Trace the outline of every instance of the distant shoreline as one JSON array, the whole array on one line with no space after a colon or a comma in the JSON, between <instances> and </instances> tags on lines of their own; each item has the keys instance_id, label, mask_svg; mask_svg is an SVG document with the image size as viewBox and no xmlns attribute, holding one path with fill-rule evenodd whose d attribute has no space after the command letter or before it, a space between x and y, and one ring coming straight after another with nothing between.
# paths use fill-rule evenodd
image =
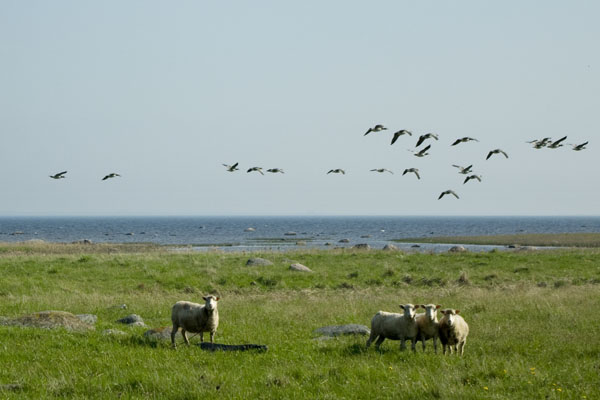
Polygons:
<instances>
[{"instance_id":1,"label":"distant shoreline","mask_svg":"<svg viewBox=\"0 0 600 400\"><path fill-rule=\"evenodd\" d=\"M501 235L458 236L446 236L422 238L411 238L393 239L392 242L405 243L467 244L478 245L519 246L554 247L579 247L596 248L600 247L600 233L547 233L543 234L523 234Z\"/></svg>"}]
</instances>

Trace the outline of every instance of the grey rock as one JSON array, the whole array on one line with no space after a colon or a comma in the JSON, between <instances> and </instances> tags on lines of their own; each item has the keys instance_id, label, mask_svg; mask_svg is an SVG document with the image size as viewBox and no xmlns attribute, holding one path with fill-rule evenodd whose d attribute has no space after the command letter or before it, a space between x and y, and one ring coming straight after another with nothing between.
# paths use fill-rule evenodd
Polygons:
<instances>
[{"instance_id":1,"label":"grey rock","mask_svg":"<svg viewBox=\"0 0 600 400\"><path fill-rule=\"evenodd\" d=\"M256 230L256 229L252 227L249 227L245 229L244 232L255 232Z\"/></svg>"},{"instance_id":2,"label":"grey rock","mask_svg":"<svg viewBox=\"0 0 600 400\"><path fill-rule=\"evenodd\" d=\"M0 319L0 324L4 325L41 328L46 329L61 328L61 327L71 331L84 331L93 329L93 326L82 321L71 313L63 311L44 311L13 318L4 318Z\"/></svg>"},{"instance_id":3,"label":"grey rock","mask_svg":"<svg viewBox=\"0 0 600 400\"><path fill-rule=\"evenodd\" d=\"M78 240L71 243L74 244L79 244L90 245L94 243L91 240L87 239L80 239L82 240Z\"/></svg>"},{"instance_id":4,"label":"grey rock","mask_svg":"<svg viewBox=\"0 0 600 400\"><path fill-rule=\"evenodd\" d=\"M463 253L468 251L465 247L461 245L456 245L458 246L454 246L449 249L448 252L453 253Z\"/></svg>"},{"instance_id":5,"label":"grey rock","mask_svg":"<svg viewBox=\"0 0 600 400\"><path fill-rule=\"evenodd\" d=\"M102 335L109 336L123 336L127 335L127 333L120 330L114 329L107 329L102 331Z\"/></svg>"},{"instance_id":6,"label":"grey rock","mask_svg":"<svg viewBox=\"0 0 600 400\"><path fill-rule=\"evenodd\" d=\"M134 323L141 322L143 323L143 318L136 314L130 314L116 321L117 322L129 325Z\"/></svg>"},{"instance_id":7,"label":"grey rock","mask_svg":"<svg viewBox=\"0 0 600 400\"><path fill-rule=\"evenodd\" d=\"M269 260L262 258L251 258L246 262L246 266L269 266L274 264Z\"/></svg>"},{"instance_id":8,"label":"grey rock","mask_svg":"<svg viewBox=\"0 0 600 400\"><path fill-rule=\"evenodd\" d=\"M365 250L370 250L371 248L369 244L365 243L361 243L353 246L354 249Z\"/></svg>"},{"instance_id":9,"label":"grey rock","mask_svg":"<svg viewBox=\"0 0 600 400\"><path fill-rule=\"evenodd\" d=\"M284 235L289 236L293 236L297 235L297 233L292 231L291 231L284 233Z\"/></svg>"},{"instance_id":10,"label":"grey rock","mask_svg":"<svg viewBox=\"0 0 600 400\"><path fill-rule=\"evenodd\" d=\"M306 244L306 241L297 241L296 244L298 246L306 246L307 242Z\"/></svg>"},{"instance_id":11,"label":"grey rock","mask_svg":"<svg viewBox=\"0 0 600 400\"><path fill-rule=\"evenodd\" d=\"M4 384L0 385L0 392L5 391L10 392L10 391L14 392L16 391L20 391L24 389L24 385L23 384L13 383L11 384Z\"/></svg>"},{"instance_id":12,"label":"grey rock","mask_svg":"<svg viewBox=\"0 0 600 400\"><path fill-rule=\"evenodd\" d=\"M340 243L350 243L350 240L348 239L341 239L337 242Z\"/></svg>"},{"instance_id":13,"label":"grey rock","mask_svg":"<svg viewBox=\"0 0 600 400\"><path fill-rule=\"evenodd\" d=\"M410 247L412 248L420 248L421 246L417 244L415 244Z\"/></svg>"},{"instance_id":14,"label":"grey rock","mask_svg":"<svg viewBox=\"0 0 600 400\"><path fill-rule=\"evenodd\" d=\"M361 235L360 238L369 238L372 236L368 234L366 235Z\"/></svg>"},{"instance_id":15,"label":"grey rock","mask_svg":"<svg viewBox=\"0 0 600 400\"><path fill-rule=\"evenodd\" d=\"M268 346L264 345L253 344L231 345L222 344L206 342L202 342L198 344L202 350L211 351L242 351L255 350L263 352L268 350Z\"/></svg>"},{"instance_id":16,"label":"grey rock","mask_svg":"<svg viewBox=\"0 0 600 400\"><path fill-rule=\"evenodd\" d=\"M344 335L370 335L370 330L366 326L358 324L349 324L345 325L327 326L315 330L314 333L321 336L327 336L334 337Z\"/></svg>"},{"instance_id":17,"label":"grey rock","mask_svg":"<svg viewBox=\"0 0 600 400\"><path fill-rule=\"evenodd\" d=\"M168 326L166 327L162 327L151 329L145 332L143 336L150 339L159 340L171 340L172 327ZM176 335L176 339L182 339L182 336L179 330ZM188 339L190 336L188 334Z\"/></svg>"},{"instance_id":18,"label":"grey rock","mask_svg":"<svg viewBox=\"0 0 600 400\"><path fill-rule=\"evenodd\" d=\"M306 272L313 272L311 269L302 264L298 263L294 263L290 265L289 269L293 271Z\"/></svg>"},{"instance_id":19,"label":"grey rock","mask_svg":"<svg viewBox=\"0 0 600 400\"><path fill-rule=\"evenodd\" d=\"M328 242L324 243L324 246L332 246L332 243Z\"/></svg>"},{"instance_id":20,"label":"grey rock","mask_svg":"<svg viewBox=\"0 0 600 400\"><path fill-rule=\"evenodd\" d=\"M91 325L95 325L97 321L98 317L96 315L92 314L76 314L78 315L74 315L78 318L83 322Z\"/></svg>"},{"instance_id":21,"label":"grey rock","mask_svg":"<svg viewBox=\"0 0 600 400\"><path fill-rule=\"evenodd\" d=\"M397 251L399 250L398 247L393 244L386 244L383 248L382 250L387 251Z\"/></svg>"},{"instance_id":22,"label":"grey rock","mask_svg":"<svg viewBox=\"0 0 600 400\"><path fill-rule=\"evenodd\" d=\"M126 326L133 327L139 327L148 328L148 327L144 322L140 321L136 321L136 322L131 323Z\"/></svg>"}]
</instances>

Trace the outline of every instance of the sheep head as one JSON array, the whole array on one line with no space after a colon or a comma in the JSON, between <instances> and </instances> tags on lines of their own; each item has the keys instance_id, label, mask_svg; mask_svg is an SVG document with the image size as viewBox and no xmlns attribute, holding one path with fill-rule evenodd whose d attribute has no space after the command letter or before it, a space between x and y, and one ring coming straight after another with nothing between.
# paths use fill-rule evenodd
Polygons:
<instances>
[{"instance_id":1,"label":"sheep head","mask_svg":"<svg viewBox=\"0 0 600 400\"><path fill-rule=\"evenodd\" d=\"M446 317L447 323L450 327L454 326L455 322L455 316L459 314L461 310L448 309L446 309L441 311Z\"/></svg>"},{"instance_id":2,"label":"sheep head","mask_svg":"<svg viewBox=\"0 0 600 400\"><path fill-rule=\"evenodd\" d=\"M221 298L211 295L207 296L202 297L205 301L205 308L209 311L211 311L217 308L217 301Z\"/></svg>"},{"instance_id":3,"label":"sheep head","mask_svg":"<svg viewBox=\"0 0 600 400\"><path fill-rule=\"evenodd\" d=\"M419 308L419 305L414 305L409 303L402 305L401 303L400 307L404 310L404 317L411 320L414 320L416 315L416 311L415 310Z\"/></svg>"},{"instance_id":4,"label":"sheep head","mask_svg":"<svg viewBox=\"0 0 600 400\"><path fill-rule=\"evenodd\" d=\"M419 306L425 309L425 314L428 320L433 321L437 320L437 310L442 307L440 306L442 305L429 304L425 305L421 305Z\"/></svg>"}]
</instances>

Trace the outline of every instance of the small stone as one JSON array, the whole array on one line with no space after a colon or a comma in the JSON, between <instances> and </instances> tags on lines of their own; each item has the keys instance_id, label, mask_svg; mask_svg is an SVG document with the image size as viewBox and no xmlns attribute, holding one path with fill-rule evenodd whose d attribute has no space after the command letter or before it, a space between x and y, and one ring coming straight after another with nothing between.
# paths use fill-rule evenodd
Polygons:
<instances>
[{"instance_id":1,"label":"small stone","mask_svg":"<svg viewBox=\"0 0 600 400\"><path fill-rule=\"evenodd\" d=\"M171 335L172 329L171 325L166 327L161 327L149 330L144 333L144 337L151 339L160 340L171 340ZM176 339L183 338L179 330L176 335ZM189 333L187 337L190 337Z\"/></svg>"},{"instance_id":2,"label":"small stone","mask_svg":"<svg viewBox=\"0 0 600 400\"><path fill-rule=\"evenodd\" d=\"M256 229L252 227L249 227L244 230L246 232L255 232L256 230Z\"/></svg>"},{"instance_id":3,"label":"small stone","mask_svg":"<svg viewBox=\"0 0 600 400\"><path fill-rule=\"evenodd\" d=\"M313 272L311 269L302 264L298 263L294 263L292 264L291 264L289 269L293 271L306 272Z\"/></svg>"},{"instance_id":4,"label":"small stone","mask_svg":"<svg viewBox=\"0 0 600 400\"><path fill-rule=\"evenodd\" d=\"M368 235L361 235L360 238L371 238L371 235L367 234Z\"/></svg>"},{"instance_id":5,"label":"small stone","mask_svg":"<svg viewBox=\"0 0 600 400\"><path fill-rule=\"evenodd\" d=\"M95 325L97 321L98 317L96 315L92 314L76 314L78 315L74 315L78 318L83 322L91 325Z\"/></svg>"},{"instance_id":6,"label":"small stone","mask_svg":"<svg viewBox=\"0 0 600 400\"><path fill-rule=\"evenodd\" d=\"M344 335L370 335L370 330L366 326L357 324L348 324L346 325L328 326L316 329L314 333L318 335L334 337Z\"/></svg>"},{"instance_id":7,"label":"small stone","mask_svg":"<svg viewBox=\"0 0 600 400\"><path fill-rule=\"evenodd\" d=\"M371 248L369 244L365 243L361 243L353 246L354 249L365 250L370 250Z\"/></svg>"},{"instance_id":8,"label":"small stone","mask_svg":"<svg viewBox=\"0 0 600 400\"><path fill-rule=\"evenodd\" d=\"M337 242L340 243L350 243L350 240L348 239L341 239Z\"/></svg>"},{"instance_id":9,"label":"small stone","mask_svg":"<svg viewBox=\"0 0 600 400\"><path fill-rule=\"evenodd\" d=\"M298 246L306 246L307 242L306 244L306 241L297 241L296 244Z\"/></svg>"},{"instance_id":10,"label":"small stone","mask_svg":"<svg viewBox=\"0 0 600 400\"><path fill-rule=\"evenodd\" d=\"M117 322L129 325L139 322L142 322L143 324L143 318L136 314L130 314L116 321Z\"/></svg>"},{"instance_id":11,"label":"small stone","mask_svg":"<svg viewBox=\"0 0 600 400\"><path fill-rule=\"evenodd\" d=\"M458 245L459 246L454 246L449 249L448 252L453 253L463 253L468 251L464 246Z\"/></svg>"},{"instance_id":12,"label":"small stone","mask_svg":"<svg viewBox=\"0 0 600 400\"><path fill-rule=\"evenodd\" d=\"M102 335L109 336L123 336L127 335L127 333L120 330L112 329L107 329L103 331L102 330Z\"/></svg>"},{"instance_id":13,"label":"small stone","mask_svg":"<svg viewBox=\"0 0 600 400\"><path fill-rule=\"evenodd\" d=\"M382 250L387 251L397 251L399 250L398 247L393 244L386 244L383 248Z\"/></svg>"},{"instance_id":14,"label":"small stone","mask_svg":"<svg viewBox=\"0 0 600 400\"><path fill-rule=\"evenodd\" d=\"M262 258L257 258L251 258L246 262L246 266L269 266L274 264L269 260Z\"/></svg>"},{"instance_id":15,"label":"small stone","mask_svg":"<svg viewBox=\"0 0 600 400\"><path fill-rule=\"evenodd\" d=\"M297 235L297 233L292 231L290 231L283 234L286 236L293 236Z\"/></svg>"}]
</instances>

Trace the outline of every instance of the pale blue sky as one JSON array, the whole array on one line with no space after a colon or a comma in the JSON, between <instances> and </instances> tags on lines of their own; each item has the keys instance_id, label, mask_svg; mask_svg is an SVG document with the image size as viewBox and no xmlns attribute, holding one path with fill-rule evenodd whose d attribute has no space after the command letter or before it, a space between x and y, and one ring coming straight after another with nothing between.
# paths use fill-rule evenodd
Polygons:
<instances>
[{"instance_id":1,"label":"pale blue sky","mask_svg":"<svg viewBox=\"0 0 600 400\"><path fill-rule=\"evenodd\" d=\"M600 1L307 1L297 2L267 1L0 1L0 127L2 135L0 150L0 215L531 215L598 215L598 179L600 84ZM587 151L575 152L569 147L535 150L524 141L549 136L558 139L568 134L567 143L590 141ZM429 132L440 134L427 157L420 159L410 154L418 135ZM463 178L451 164L473 165L484 181L462 184ZM284 168L285 175L245 173L252 166ZM410 129L416 136L400 138L394 146L389 145L393 131ZM487 151L500 147L510 155L509 160L495 156L485 162ZM400 174L408 166L421 169L422 180ZM381 122L390 130L363 136L367 128ZM461 136L477 137L481 142L449 146ZM437 199L441 190L453 189L462 197ZM229 174L221 164L239 162L242 170ZM68 169L67 179L53 181L48 175ZM347 175L325 175L331 168L345 168ZM100 181L108 172L119 172L123 178ZM374 168L390 168L394 175L369 172Z\"/></svg>"}]
</instances>

